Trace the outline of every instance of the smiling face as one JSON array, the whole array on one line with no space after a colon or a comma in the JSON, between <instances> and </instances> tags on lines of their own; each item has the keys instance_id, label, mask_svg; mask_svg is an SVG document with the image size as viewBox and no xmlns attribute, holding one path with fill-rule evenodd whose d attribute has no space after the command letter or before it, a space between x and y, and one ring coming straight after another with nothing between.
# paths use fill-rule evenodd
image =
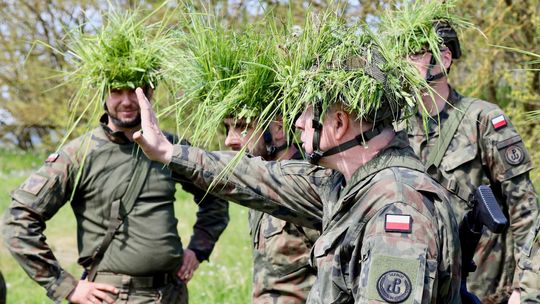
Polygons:
<instances>
[{"instance_id":1,"label":"smiling face","mask_svg":"<svg viewBox=\"0 0 540 304\"><path fill-rule=\"evenodd\" d=\"M120 129L122 130L138 128L141 122L140 110L135 90L129 89L115 89L110 91L110 93L106 101L106 111L110 119L109 124L113 126L113 129Z\"/></svg>"}]
</instances>

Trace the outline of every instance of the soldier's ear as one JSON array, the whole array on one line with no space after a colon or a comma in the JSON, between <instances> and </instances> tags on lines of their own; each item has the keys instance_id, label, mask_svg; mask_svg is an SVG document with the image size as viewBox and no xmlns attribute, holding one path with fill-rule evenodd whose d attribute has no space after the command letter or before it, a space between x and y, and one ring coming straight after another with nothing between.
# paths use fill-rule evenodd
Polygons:
<instances>
[{"instance_id":1,"label":"soldier's ear","mask_svg":"<svg viewBox=\"0 0 540 304\"><path fill-rule=\"evenodd\" d=\"M340 140L348 133L350 125L350 121L349 120L350 117L348 113L344 111L340 110L337 110L332 112L332 126L334 129L334 136L336 140Z\"/></svg>"},{"instance_id":2,"label":"soldier's ear","mask_svg":"<svg viewBox=\"0 0 540 304\"><path fill-rule=\"evenodd\" d=\"M441 52L441 60L445 70L448 70L450 67L452 63L452 54L451 52L448 48Z\"/></svg>"}]
</instances>

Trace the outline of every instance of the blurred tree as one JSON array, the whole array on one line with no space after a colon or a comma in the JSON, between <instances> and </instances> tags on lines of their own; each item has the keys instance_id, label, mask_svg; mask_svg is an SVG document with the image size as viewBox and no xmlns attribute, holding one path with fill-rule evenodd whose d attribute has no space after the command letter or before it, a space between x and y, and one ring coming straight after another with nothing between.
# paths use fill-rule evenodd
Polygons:
<instances>
[{"instance_id":1,"label":"blurred tree","mask_svg":"<svg viewBox=\"0 0 540 304\"><path fill-rule=\"evenodd\" d=\"M57 87L64 79L53 76L59 71L69 70L68 58L58 55L66 51L66 32L79 27L89 31L101 24L100 10L107 9L109 2L96 0L19 0L1 0L0 5L0 98L0 112L8 110L13 119L9 124L1 122L6 113L0 113L0 140L8 140L24 149L32 148L37 139L49 145L57 144L64 134L70 112L78 110L68 108L67 103L75 89L67 86ZM499 45L540 53L540 0L462 0L457 7L458 12L469 18L481 31L467 30L460 35L464 56L452 67L451 81L460 91L498 104L504 108L514 120L530 148L536 145L540 139L539 124L525 120L524 112L538 109L540 101L540 64L527 65L528 71L523 70L524 63L532 59L526 55L493 46ZM171 9L188 6L217 15L233 28L255 25L257 20L269 12L281 19L291 16L294 24L301 24L306 10L322 10L329 7L352 22L363 20L376 25L378 13L396 2L391 0L361 1L347 0L306 0L298 1L276 0L206 0L202 1L172 0L166 6ZM124 0L114 2L115 7L126 8L138 6L151 10L161 4L162 0L150 0L142 1ZM179 13L169 21L176 25L182 19ZM173 119L165 119L167 128L174 129ZM540 161L540 153L533 152L535 160ZM51 47L34 43L38 40ZM162 14L158 13L152 18L161 18ZM402 2L411 0L396 0Z\"/></svg>"}]
</instances>

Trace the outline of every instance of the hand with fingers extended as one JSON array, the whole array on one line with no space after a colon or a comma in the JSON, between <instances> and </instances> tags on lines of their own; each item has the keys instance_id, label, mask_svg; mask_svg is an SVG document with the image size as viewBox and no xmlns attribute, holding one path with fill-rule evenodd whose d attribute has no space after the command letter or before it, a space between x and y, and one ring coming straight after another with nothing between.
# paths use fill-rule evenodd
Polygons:
<instances>
[{"instance_id":1,"label":"hand with fingers extended","mask_svg":"<svg viewBox=\"0 0 540 304\"><path fill-rule=\"evenodd\" d=\"M118 294L119 290L113 286L108 284L96 283L85 280L80 280L76 287L70 294L67 299L72 303L95 304L104 302L110 304L116 303L108 294L109 293Z\"/></svg>"},{"instance_id":2,"label":"hand with fingers extended","mask_svg":"<svg viewBox=\"0 0 540 304\"><path fill-rule=\"evenodd\" d=\"M156 116L149 101L144 94L143 90L140 88L136 88L136 93L139 104L141 115L141 131L138 131L133 134L133 140L138 144L149 159L157 161L167 165L172 159L173 147L159 128Z\"/></svg>"},{"instance_id":3,"label":"hand with fingers extended","mask_svg":"<svg viewBox=\"0 0 540 304\"><path fill-rule=\"evenodd\" d=\"M190 281L193 276L193 274L198 268L200 263L195 254L192 250L188 249L185 249L183 255L183 261L182 265L180 269L177 273L178 278L184 282L187 283Z\"/></svg>"}]
</instances>

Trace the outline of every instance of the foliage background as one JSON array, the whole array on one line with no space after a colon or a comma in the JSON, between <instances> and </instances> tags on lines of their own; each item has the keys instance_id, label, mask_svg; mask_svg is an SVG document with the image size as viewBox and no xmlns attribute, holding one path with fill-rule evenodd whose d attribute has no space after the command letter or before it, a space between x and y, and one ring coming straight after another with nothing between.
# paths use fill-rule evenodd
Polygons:
<instances>
[{"instance_id":1,"label":"foliage background","mask_svg":"<svg viewBox=\"0 0 540 304\"><path fill-rule=\"evenodd\" d=\"M91 32L102 23L100 11L112 5L126 9L137 6L151 9L160 5L162 1L101 0L0 0L0 147L0 210L2 214L9 201L8 192L22 182L30 170L40 164L43 156L55 149L65 133L69 113L80 110L69 106L69 98L76 90L72 87L57 87L64 80L53 76L69 68L68 60L52 49L34 42L39 40L62 52L66 50L66 33L76 27ZM482 31L470 30L459 34L464 56L453 64L450 81L461 93L481 98L500 105L510 117L522 136L536 164L540 164L540 150L536 150L540 137L540 122L529 120L526 113L540 108L540 64L524 64L533 58L495 46L496 45L520 49L540 54L540 0L462 0L457 9L459 13L468 18ZM216 260L202 268L190 287L193 303L249 303L250 259L249 242L245 208L234 206L231 210L232 222L215 254ZM353 21L358 20L377 22L377 13L394 1L387 0L356 1L290 0L193 0L190 4L200 9L204 8L220 16L224 22L232 27L248 26L270 9L278 16L286 16L290 11L299 25L306 9L322 10L329 6ZM0 267L10 285L10 298L13 303L36 303L47 302L42 289L31 283L0 245ZM77 273L78 269L75 263L74 238L64 238L63 231L69 231L74 237L74 224L64 220L74 218L67 207L49 225L48 235L55 245L60 257L65 257L68 269ZM180 229L184 239L188 239L190 223L196 209L185 195L179 194L180 203L177 212L181 220ZM174 130L173 119L163 118L165 129ZM540 172L536 169L531 172L535 185L540 183ZM212 148L220 148L224 138L216 138ZM155 98L164 106L170 101L160 100L159 90ZM173 0L166 6L173 8L180 4Z\"/></svg>"}]
</instances>

